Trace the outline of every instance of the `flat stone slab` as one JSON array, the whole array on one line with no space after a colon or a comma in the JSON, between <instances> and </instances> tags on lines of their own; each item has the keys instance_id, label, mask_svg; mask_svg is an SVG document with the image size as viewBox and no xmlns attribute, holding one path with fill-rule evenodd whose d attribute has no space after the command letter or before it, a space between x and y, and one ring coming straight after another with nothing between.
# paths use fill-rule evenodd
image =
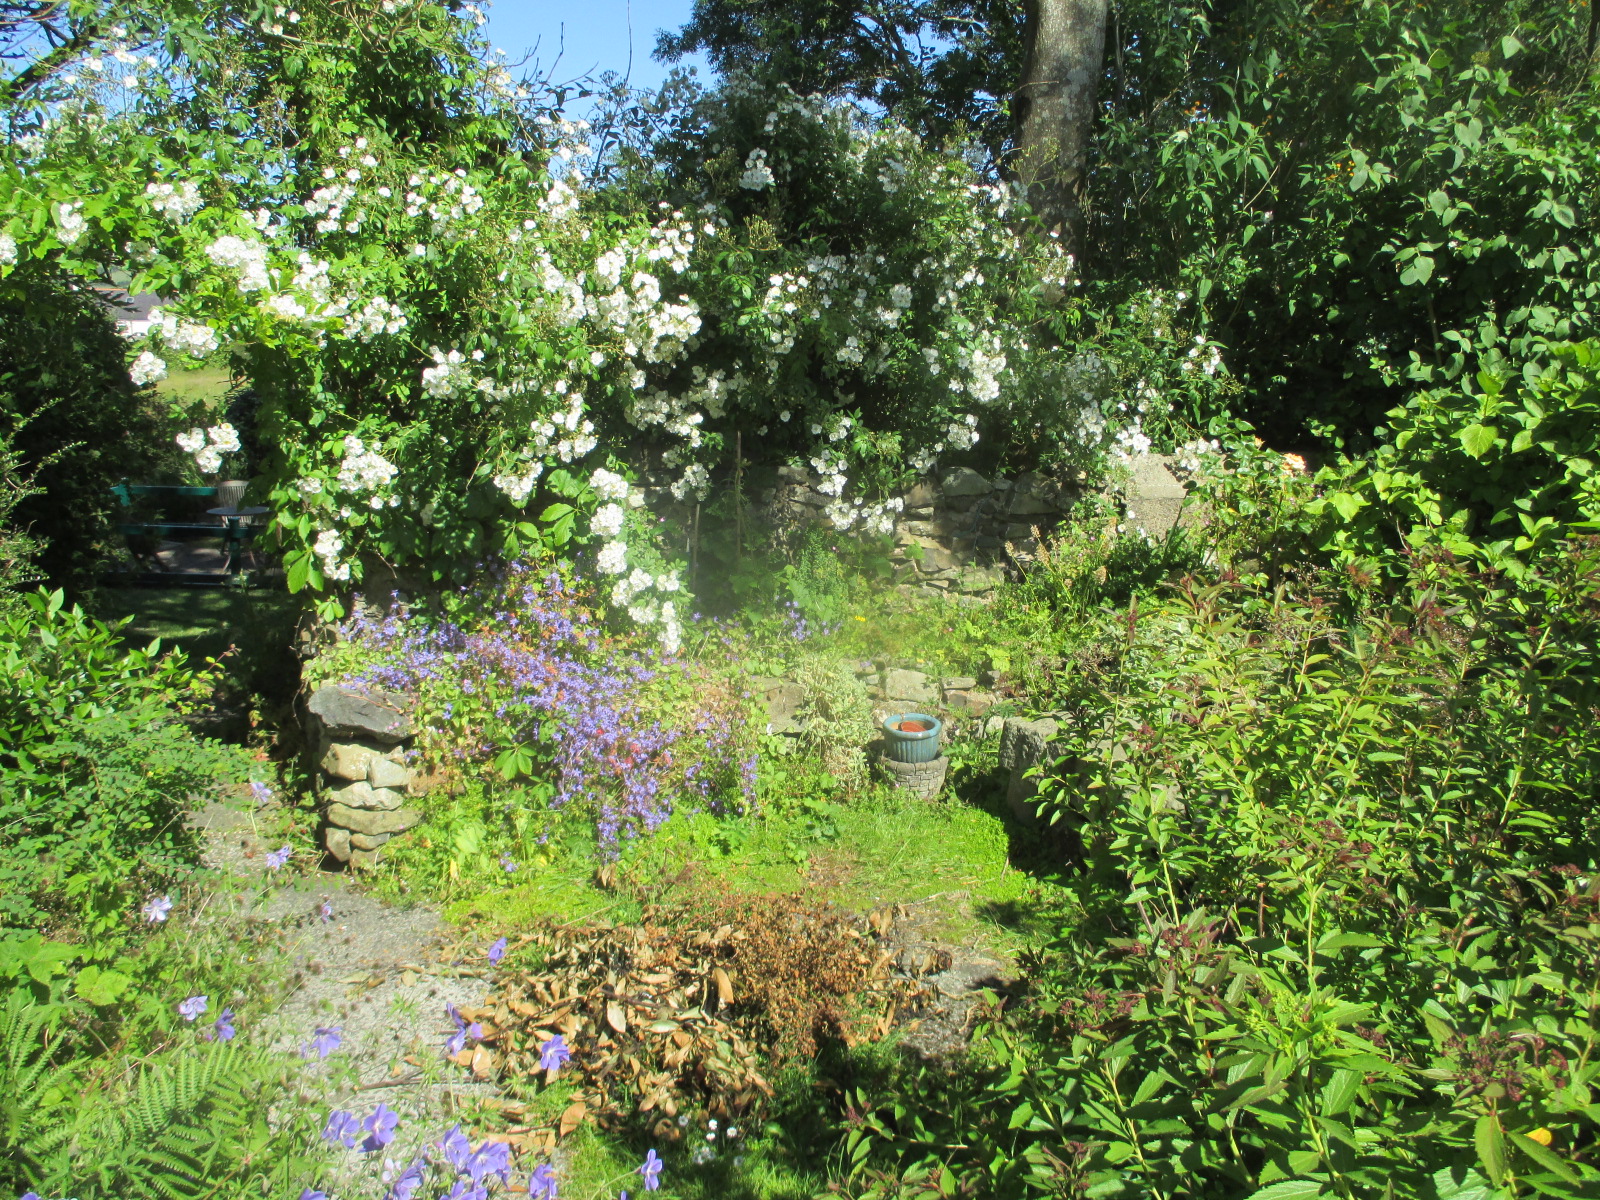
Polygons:
<instances>
[{"instance_id":1,"label":"flat stone slab","mask_svg":"<svg viewBox=\"0 0 1600 1200\"><path fill-rule=\"evenodd\" d=\"M405 697L379 690L363 690L337 685L324 685L313 694L308 705L309 712L321 721L327 737L333 741L368 740L384 745L394 745L412 736L413 730Z\"/></svg>"}]
</instances>

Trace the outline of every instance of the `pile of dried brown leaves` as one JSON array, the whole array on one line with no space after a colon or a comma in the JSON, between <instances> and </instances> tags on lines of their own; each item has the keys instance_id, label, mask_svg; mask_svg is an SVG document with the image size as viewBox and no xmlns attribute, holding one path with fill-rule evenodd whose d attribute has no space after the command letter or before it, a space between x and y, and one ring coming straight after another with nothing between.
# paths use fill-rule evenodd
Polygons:
<instances>
[{"instance_id":1,"label":"pile of dried brown leaves","mask_svg":"<svg viewBox=\"0 0 1600 1200\"><path fill-rule=\"evenodd\" d=\"M525 959L531 946L542 965L501 974L499 990L479 1009L461 1009L464 1019L482 1023L482 1043L457 1058L481 1077L553 1079L538 1066L543 1043L560 1033L573 1056L561 1074L578 1082L579 1094L552 1131L523 1129L531 1142L567 1133L588 1117L608 1124L640 1116L666 1141L679 1137L679 1113L746 1121L759 1116L773 1092L765 1072L789 1059L814 1055L820 1038L840 1038L848 1044L884 1037L916 988L891 970L893 955L879 940L887 913L865 922L794 896L739 897L696 908L652 906L637 923L547 928L512 941ZM501 1104L513 1117L522 1105Z\"/></svg>"}]
</instances>

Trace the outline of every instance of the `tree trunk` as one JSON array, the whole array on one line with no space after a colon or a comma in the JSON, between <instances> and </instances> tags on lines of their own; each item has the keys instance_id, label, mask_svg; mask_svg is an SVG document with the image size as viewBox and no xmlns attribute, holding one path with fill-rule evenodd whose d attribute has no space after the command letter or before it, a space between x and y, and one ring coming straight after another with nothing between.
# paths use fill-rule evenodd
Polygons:
<instances>
[{"instance_id":1,"label":"tree trunk","mask_svg":"<svg viewBox=\"0 0 1600 1200\"><path fill-rule=\"evenodd\" d=\"M1103 71L1108 0L1027 0L1026 46L1022 80L1014 99L1014 113L1018 122L1016 172L1044 225L1062 236L1070 252L1082 259L1087 154Z\"/></svg>"}]
</instances>

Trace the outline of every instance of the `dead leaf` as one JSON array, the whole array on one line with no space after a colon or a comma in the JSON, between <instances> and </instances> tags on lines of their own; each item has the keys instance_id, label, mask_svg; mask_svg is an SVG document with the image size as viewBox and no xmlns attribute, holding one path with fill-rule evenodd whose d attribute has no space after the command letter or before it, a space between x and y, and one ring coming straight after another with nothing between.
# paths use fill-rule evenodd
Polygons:
<instances>
[{"instance_id":1,"label":"dead leaf","mask_svg":"<svg viewBox=\"0 0 1600 1200\"><path fill-rule=\"evenodd\" d=\"M723 1006L732 1005L734 998L734 993L730 977L723 968L719 967L713 970L713 978L716 985L720 1002Z\"/></svg>"},{"instance_id":2,"label":"dead leaf","mask_svg":"<svg viewBox=\"0 0 1600 1200\"><path fill-rule=\"evenodd\" d=\"M625 1033L627 1029L627 1022L625 1012L622 1006L614 1001L606 1003L606 1021L617 1033Z\"/></svg>"},{"instance_id":3,"label":"dead leaf","mask_svg":"<svg viewBox=\"0 0 1600 1200\"><path fill-rule=\"evenodd\" d=\"M572 1104L562 1113L558 1126L558 1133L560 1137L565 1137L571 1134L580 1125L587 1115L587 1105L580 1100Z\"/></svg>"}]
</instances>

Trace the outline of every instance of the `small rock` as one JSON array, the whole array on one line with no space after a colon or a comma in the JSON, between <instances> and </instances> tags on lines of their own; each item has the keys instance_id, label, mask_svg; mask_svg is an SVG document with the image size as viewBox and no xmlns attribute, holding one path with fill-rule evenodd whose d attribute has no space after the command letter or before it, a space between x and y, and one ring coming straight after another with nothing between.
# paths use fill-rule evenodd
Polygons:
<instances>
[{"instance_id":1,"label":"small rock","mask_svg":"<svg viewBox=\"0 0 1600 1200\"><path fill-rule=\"evenodd\" d=\"M970 468L958 467L947 473L942 484L942 489L946 497L988 496L995 488L988 479Z\"/></svg>"},{"instance_id":2,"label":"small rock","mask_svg":"<svg viewBox=\"0 0 1600 1200\"><path fill-rule=\"evenodd\" d=\"M351 852L351 836L348 830L330 825L324 830L324 837L326 849L331 856L340 862L348 862Z\"/></svg>"},{"instance_id":3,"label":"small rock","mask_svg":"<svg viewBox=\"0 0 1600 1200\"><path fill-rule=\"evenodd\" d=\"M986 737L993 736L1002 733L1006 718L1002 716L997 715L987 718L984 724L984 733Z\"/></svg>"},{"instance_id":4,"label":"small rock","mask_svg":"<svg viewBox=\"0 0 1600 1200\"><path fill-rule=\"evenodd\" d=\"M884 685L885 694L889 699L917 703L933 703L937 699L934 690L927 675L916 671L901 669L893 669L886 673Z\"/></svg>"},{"instance_id":5,"label":"small rock","mask_svg":"<svg viewBox=\"0 0 1600 1200\"><path fill-rule=\"evenodd\" d=\"M349 836L349 844L356 849L369 851L375 850L390 840L394 835L389 833L374 835L369 835L352 832Z\"/></svg>"},{"instance_id":6,"label":"small rock","mask_svg":"<svg viewBox=\"0 0 1600 1200\"><path fill-rule=\"evenodd\" d=\"M943 687L947 690L966 691L977 687L977 680L973 677L946 677L943 681Z\"/></svg>"},{"instance_id":7,"label":"small rock","mask_svg":"<svg viewBox=\"0 0 1600 1200\"><path fill-rule=\"evenodd\" d=\"M341 803L331 803L327 810L327 820L329 824L357 833L371 835L402 832L419 823L423 816L416 810L383 811L352 808Z\"/></svg>"},{"instance_id":8,"label":"small rock","mask_svg":"<svg viewBox=\"0 0 1600 1200\"><path fill-rule=\"evenodd\" d=\"M381 749L355 743L336 742L329 745L319 764L322 770L332 778L353 782L367 779L370 761L382 754Z\"/></svg>"},{"instance_id":9,"label":"small rock","mask_svg":"<svg viewBox=\"0 0 1600 1200\"><path fill-rule=\"evenodd\" d=\"M362 850L352 848L349 862L351 866L358 869L371 869L376 867L379 861L377 851Z\"/></svg>"},{"instance_id":10,"label":"small rock","mask_svg":"<svg viewBox=\"0 0 1600 1200\"><path fill-rule=\"evenodd\" d=\"M402 792L386 788L376 788L366 781L360 781L330 790L329 797L332 802L355 809L392 811L401 807L404 802L404 796Z\"/></svg>"},{"instance_id":11,"label":"small rock","mask_svg":"<svg viewBox=\"0 0 1600 1200\"><path fill-rule=\"evenodd\" d=\"M407 767L384 758L373 758L369 764L367 780L373 790L390 789L402 791L409 786L413 776L412 771Z\"/></svg>"}]
</instances>

